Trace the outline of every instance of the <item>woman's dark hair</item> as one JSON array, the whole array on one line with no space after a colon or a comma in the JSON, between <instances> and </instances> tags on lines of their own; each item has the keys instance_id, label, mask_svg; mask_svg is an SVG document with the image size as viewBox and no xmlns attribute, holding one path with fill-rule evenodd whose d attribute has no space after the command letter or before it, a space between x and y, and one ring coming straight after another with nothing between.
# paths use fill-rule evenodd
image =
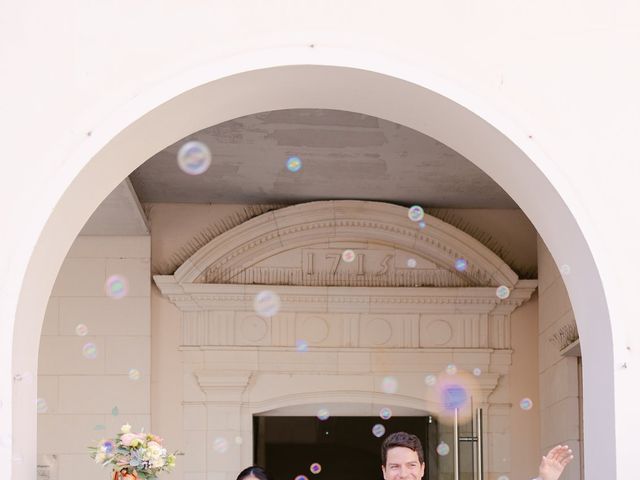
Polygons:
<instances>
[{"instance_id":1,"label":"woman's dark hair","mask_svg":"<svg viewBox=\"0 0 640 480\"><path fill-rule=\"evenodd\" d=\"M248 477L252 476L260 480L274 480L274 478L265 471L262 467L258 466L250 466L241 471L238 476L236 480L242 480Z\"/></svg>"}]
</instances>

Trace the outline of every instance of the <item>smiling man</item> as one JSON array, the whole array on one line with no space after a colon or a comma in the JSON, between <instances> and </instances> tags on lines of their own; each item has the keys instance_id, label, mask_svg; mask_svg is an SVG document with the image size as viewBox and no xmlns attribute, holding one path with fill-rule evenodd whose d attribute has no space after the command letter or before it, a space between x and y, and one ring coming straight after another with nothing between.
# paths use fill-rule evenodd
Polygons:
<instances>
[{"instance_id":1,"label":"smiling man","mask_svg":"<svg viewBox=\"0 0 640 480\"><path fill-rule=\"evenodd\" d=\"M388 436L383 443L381 449L383 478L386 480L420 480L423 478L425 471L424 452L420 441L417 436L404 432L397 432Z\"/></svg>"}]
</instances>

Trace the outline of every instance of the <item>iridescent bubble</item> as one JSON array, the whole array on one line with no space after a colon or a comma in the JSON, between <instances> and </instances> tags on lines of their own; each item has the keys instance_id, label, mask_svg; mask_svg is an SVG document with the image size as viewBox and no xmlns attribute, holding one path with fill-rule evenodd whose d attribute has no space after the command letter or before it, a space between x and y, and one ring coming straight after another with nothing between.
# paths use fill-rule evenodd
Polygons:
<instances>
[{"instance_id":1,"label":"iridescent bubble","mask_svg":"<svg viewBox=\"0 0 640 480\"><path fill-rule=\"evenodd\" d=\"M48 406L46 400L42 398L38 398L36 402L37 412L38 413L40 414L45 413L48 411Z\"/></svg>"},{"instance_id":2,"label":"iridescent bubble","mask_svg":"<svg viewBox=\"0 0 640 480\"><path fill-rule=\"evenodd\" d=\"M410 268L415 268L417 264L417 261L413 258L411 258L407 260L407 266Z\"/></svg>"},{"instance_id":3,"label":"iridescent bubble","mask_svg":"<svg viewBox=\"0 0 640 480\"><path fill-rule=\"evenodd\" d=\"M311 473L315 474L319 474L322 470L322 468L320 464L318 463L313 463L312 465L311 463L310 469Z\"/></svg>"},{"instance_id":4,"label":"iridescent bubble","mask_svg":"<svg viewBox=\"0 0 640 480\"><path fill-rule=\"evenodd\" d=\"M322 421L323 421L327 420L330 416L330 414L329 410L325 408L322 408L318 410L317 414L317 418Z\"/></svg>"},{"instance_id":5,"label":"iridescent bubble","mask_svg":"<svg viewBox=\"0 0 640 480\"><path fill-rule=\"evenodd\" d=\"M118 406L114 406L112 409L111 414L113 416L118 416L120 412Z\"/></svg>"},{"instance_id":6,"label":"iridescent bubble","mask_svg":"<svg viewBox=\"0 0 640 480\"><path fill-rule=\"evenodd\" d=\"M408 211L408 216L411 221L418 222L422 221L424 217L424 212L423 208L417 205L413 205L415 206L410 207Z\"/></svg>"},{"instance_id":7,"label":"iridescent bubble","mask_svg":"<svg viewBox=\"0 0 640 480\"><path fill-rule=\"evenodd\" d=\"M560 268L560 273L565 276L570 274L571 273L571 269L569 265L565 264L563 264Z\"/></svg>"},{"instance_id":8,"label":"iridescent bubble","mask_svg":"<svg viewBox=\"0 0 640 480\"><path fill-rule=\"evenodd\" d=\"M504 299L508 298L510 294L510 290L507 286L501 285L496 290L496 296L500 299Z\"/></svg>"},{"instance_id":9,"label":"iridescent bubble","mask_svg":"<svg viewBox=\"0 0 640 480\"><path fill-rule=\"evenodd\" d=\"M480 376L482 372L480 368L474 368L473 372L474 376Z\"/></svg>"},{"instance_id":10,"label":"iridescent bubble","mask_svg":"<svg viewBox=\"0 0 640 480\"><path fill-rule=\"evenodd\" d=\"M87 359L94 360L97 356L97 348L95 344L90 342L84 345L82 349L82 355Z\"/></svg>"},{"instance_id":11,"label":"iridescent bubble","mask_svg":"<svg viewBox=\"0 0 640 480\"><path fill-rule=\"evenodd\" d=\"M88 333L88 327L84 324L78 324L75 329L76 334L79 336L86 336Z\"/></svg>"},{"instance_id":12,"label":"iridescent bubble","mask_svg":"<svg viewBox=\"0 0 640 480\"><path fill-rule=\"evenodd\" d=\"M381 424L375 424L372 429L372 431L373 435L379 438L383 436L384 435L386 431L385 427Z\"/></svg>"},{"instance_id":13,"label":"iridescent bubble","mask_svg":"<svg viewBox=\"0 0 640 480\"><path fill-rule=\"evenodd\" d=\"M308 351L308 343L304 340L298 339L300 340L296 340L296 350L299 352L304 352Z\"/></svg>"},{"instance_id":14,"label":"iridescent bubble","mask_svg":"<svg viewBox=\"0 0 640 480\"><path fill-rule=\"evenodd\" d=\"M455 374L451 375L445 372L438 375L436 384L426 392L426 399L430 409L432 409L439 414L440 421L446 424L452 423L457 413L460 422L465 422L469 419L472 412L471 401L473 394L477 387L477 378L466 372L459 371Z\"/></svg>"},{"instance_id":15,"label":"iridescent bubble","mask_svg":"<svg viewBox=\"0 0 640 480\"><path fill-rule=\"evenodd\" d=\"M426 227L426 223L423 221L422 221L418 223L418 225L420 229L424 229Z\"/></svg>"},{"instance_id":16,"label":"iridescent bubble","mask_svg":"<svg viewBox=\"0 0 640 480\"><path fill-rule=\"evenodd\" d=\"M533 405L533 401L529 398L523 398L520 402L520 408L523 410L527 411L532 409Z\"/></svg>"},{"instance_id":17,"label":"iridescent bubble","mask_svg":"<svg viewBox=\"0 0 640 480\"><path fill-rule=\"evenodd\" d=\"M432 374L429 374L425 376L425 383L426 385L431 387L436 385L437 381L437 377L436 376Z\"/></svg>"},{"instance_id":18,"label":"iridescent bubble","mask_svg":"<svg viewBox=\"0 0 640 480\"><path fill-rule=\"evenodd\" d=\"M226 453L228 450L228 442L226 438L222 437L218 437L214 439L213 446L214 451L221 454Z\"/></svg>"},{"instance_id":19,"label":"iridescent bubble","mask_svg":"<svg viewBox=\"0 0 640 480\"><path fill-rule=\"evenodd\" d=\"M391 394L396 393L398 389L398 381L395 377L389 376L385 377L384 377L381 384L383 392Z\"/></svg>"},{"instance_id":20,"label":"iridescent bubble","mask_svg":"<svg viewBox=\"0 0 640 480\"><path fill-rule=\"evenodd\" d=\"M457 372L457 367L453 364L448 364L445 370L448 375L455 375Z\"/></svg>"},{"instance_id":21,"label":"iridescent bubble","mask_svg":"<svg viewBox=\"0 0 640 480\"><path fill-rule=\"evenodd\" d=\"M240 436L236 436L234 440L237 445L239 445L243 444L243 438Z\"/></svg>"},{"instance_id":22,"label":"iridescent bubble","mask_svg":"<svg viewBox=\"0 0 640 480\"><path fill-rule=\"evenodd\" d=\"M301 159L297 156L290 156L287 161L286 163L287 169L291 172L297 172L301 169L302 165Z\"/></svg>"},{"instance_id":23,"label":"iridescent bubble","mask_svg":"<svg viewBox=\"0 0 640 480\"><path fill-rule=\"evenodd\" d=\"M100 449L103 453L107 454L111 454L114 450L115 446L113 442L109 440L105 440L100 447Z\"/></svg>"},{"instance_id":24,"label":"iridescent bubble","mask_svg":"<svg viewBox=\"0 0 640 480\"><path fill-rule=\"evenodd\" d=\"M497 480L509 480L509 477L505 475L500 475L502 476L499 476Z\"/></svg>"},{"instance_id":25,"label":"iridescent bubble","mask_svg":"<svg viewBox=\"0 0 640 480\"><path fill-rule=\"evenodd\" d=\"M353 262L356 257L356 255L354 251L350 249L348 249L343 251L342 256L342 260L347 263L349 263Z\"/></svg>"},{"instance_id":26,"label":"iridescent bubble","mask_svg":"<svg viewBox=\"0 0 640 480\"><path fill-rule=\"evenodd\" d=\"M197 141L190 141L181 146L178 152L177 159L179 168L184 172L190 175L199 175L207 171L211 164L211 153L208 147L204 143Z\"/></svg>"},{"instance_id":27,"label":"iridescent bubble","mask_svg":"<svg viewBox=\"0 0 640 480\"><path fill-rule=\"evenodd\" d=\"M128 283L125 277L118 275L113 275L108 277L105 283L105 291L108 296L114 299L120 299L126 296L128 292Z\"/></svg>"},{"instance_id":28,"label":"iridescent bubble","mask_svg":"<svg viewBox=\"0 0 640 480\"><path fill-rule=\"evenodd\" d=\"M467 270L468 264L467 260L463 258L459 258L455 260L454 266L457 271L462 272Z\"/></svg>"},{"instance_id":29,"label":"iridescent bubble","mask_svg":"<svg viewBox=\"0 0 640 480\"><path fill-rule=\"evenodd\" d=\"M129 379L133 381L136 381L140 379L141 375L140 371L134 368L129 370L128 375Z\"/></svg>"},{"instance_id":30,"label":"iridescent bubble","mask_svg":"<svg viewBox=\"0 0 640 480\"><path fill-rule=\"evenodd\" d=\"M266 318L275 316L278 312L281 304L279 296L274 292L265 289L257 294L254 299L254 311L260 316Z\"/></svg>"},{"instance_id":31,"label":"iridescent bubble","mask_svg":"<svg viewBox=\"0 0 640 480\"><path fill-rule=\"evenodd\" d=\"M450 450L450 448L448 444L443 441L441 441L436 448L436 450L437 454L441 456L445 456L449 454Z\"/></svg>"},{"instance_id":32,"label":"iridescent bubble","mask_svg":"<svg viewBox=\"0 0 640 480\"><path fill-rule=\"evenodd\" d=\"M297 475L295 478L295 480L308 480L308 478L304 475Z\"/></svg>"},{"instance_id":33,"label":"iridescent bubble","mask_svg":"<svg viewBox=\"0 0 640 480\"><path fill-rule=\"evenodd\" d=\"M385 407L380 410L379 415L383 420L387 420L391 418L392 416L392 411L390 408L386 407Z\"/></svg>"}]
</instances>

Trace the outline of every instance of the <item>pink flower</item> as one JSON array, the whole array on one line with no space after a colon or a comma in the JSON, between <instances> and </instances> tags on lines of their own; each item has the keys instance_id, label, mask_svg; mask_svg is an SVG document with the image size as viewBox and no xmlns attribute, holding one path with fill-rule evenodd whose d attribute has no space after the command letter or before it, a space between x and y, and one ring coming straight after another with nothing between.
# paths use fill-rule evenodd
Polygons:
<instances>
[{"instance_id":1,"label":"pink flower","mask_svg":"<svg viewBox=\"0 0 640 480\"><path fill-rule=\"evenodd\" d=\"M121 439L122 444L126 446L130 446L133 441L133 440L138 439L138 435L133 433L127 433L122 435L120 441Z\"/></svg>"}]
</instances>

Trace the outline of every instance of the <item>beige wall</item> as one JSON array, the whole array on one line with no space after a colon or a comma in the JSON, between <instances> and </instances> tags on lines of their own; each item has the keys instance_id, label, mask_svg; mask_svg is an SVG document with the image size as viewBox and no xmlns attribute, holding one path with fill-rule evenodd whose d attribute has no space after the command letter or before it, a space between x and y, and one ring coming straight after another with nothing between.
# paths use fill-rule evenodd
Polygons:
<instances>
[{"instance_id":1,"label":"beige wall","mask_svg":"<svg viewBox=\"0 0 640 480\"><path fill-rule=\"evenodd\" d=\"M115 434L123 423L129 422L136 429L150 427L150 307L149 302L150 237L97 237L81 236L76 239L59 273L48 306L40 343L38 386L38 397L47 404L38 418L38 465L50 465L50 480L85 480L89 478L106 478L107 473L89 460L87 446L95 444L101 439ZM129 294L120 299L108 298L104 288L105 280L116 273L128 279ZM83 358L82 347L89 342L97 345L96 359ZM78 336L75 329L79 323L88 326L87 336ZM128 373L133 368L140 372L139 380L131 380Z\"/></svg>"},{"instance_id":2,"label":"beige wall","mask_svg":"<svg viewBox=\"0 0 640 480\"><path fill-rule=\"evenodd\" d=\"M562 276L543 241L538 237L539 281L539 328L538 332L540 404L540 446L542 453L557 444L568 444L574 452L575 459L568 467L564 477L568 480L580 480L580 410L578 394L578 366L576 357L563 357L557 345L548 340L560 327L576 321Z\"/></svg>"},{"instance_id":3,"label":"beige wall","mask_svg":"<svg viewBox=\"0 0 640 480\"><path fill-rule=\"evenodd\" d=\"M154 430L190 453L191 458L199 463L224 460L205 450L213 439L207 437L201 414L207 409L202 405L183 405L183 395L189 399L205 398L192 372L206 366L204 352L179 352L181 312L163 296L154 285L151 296L153 361L152 370L152 414ZM514 351L510 365L492 365L492 372L505 374L510 371L510 375L502 378L491 400L501 404L492 409L494 416L503 420L491 423L487 436L495 443L494 456L488 461L497 468L504 467L495 473L510 472L510 478L528 478L535 474L539 457L537 346L535 341L537 329L537 302L535 298L514 312L512 316L511 340ZM242 210L242 205L147 204L152 236L152 263L155 269L169 262L173 254L192 241L195 236L206 227ZM470 228L479 229L504 246L519 264L536 267L535 231L522 212L510 210L439 210L438 215L453 215ZM185 470L185 462L180 462L173 478L188 480L198 480L205 478L201 472ZM534 408L527 412L520 410L519 403L524 396L534 400ZM244 455L231 444L229 455ZM510 431L516 435L511 442L506 434ZM251 460L243 457L243 462L247 463ZM175 388L181 384L185 389Z\"/></svg>"},{"instance_id":4,"label":"beige wall","mask_svg":"<svg viewBox=\"0 0 640 480\"><path fill-rule=\"evenodd\" d=\"M155 204L148 206L152 237L78 237L62 268L50 301L41 342L39 396L47 401L48 410L39 417L39 453L41 463L53 463L52 480L58 467L61 479L88 478L103 474L88 459L86 446L106 435L112 435L126 420L136 428L145 427L166 438L170 448L184 449L189 457L180 458L173 477L177 480L199 480L206 477L189 467L199 462L230 463L209 451L213 438L208 438L206 420L200 413L206 407L183 402L203 395L193 373L204 353L179 351L181 313L149 283L149 257L154 265L161 265L205 227L240 212L244 207L240 205L191 205ZM489 463L497 473L509 471L512 478L526 478L534 473L538 459L538 442L537 344L531 341L537 330L537 299L533 299L512 313L511 337L513 352L510 366L502 354L492 360L491 372L503 374L491 400L498 405L492 408L487 437L494 447ZM518 211L454 210L447 212L474 228L480 228L497 242L503 242L522 264L535 263L536 253L531 247L531 227L525 217ZM107 298L104 293L104 279L112 273L121 273L130 280L130 294L120 301ZM85 360L81 354L82 345L90 340L98 346L96 360ZM231 444L227 457L240 454L242 463L249 463L246 446L241 449ZM519 400L526 396L534 400L534 409L528 412L518 409ZM78 338L74 328L79 322L89 326L89 335ZM142 372L141 380L131 382L126 376L131 367ZM118 417L110 414L114 405L120 409ZM95 430L103 424L106 430Z\"/></svg>"}]
</instances>

